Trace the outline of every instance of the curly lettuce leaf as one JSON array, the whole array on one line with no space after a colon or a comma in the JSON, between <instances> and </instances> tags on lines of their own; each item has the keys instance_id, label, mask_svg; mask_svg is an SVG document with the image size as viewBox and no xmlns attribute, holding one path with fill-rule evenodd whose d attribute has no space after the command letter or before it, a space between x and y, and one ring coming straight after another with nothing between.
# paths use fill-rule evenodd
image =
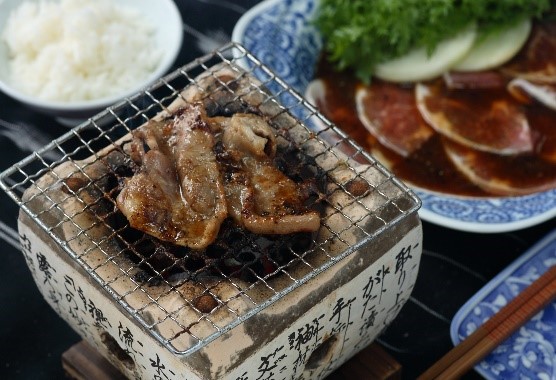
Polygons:
<instances>
[{"instance_id":1,"label":"curly lettuce leaf","mask_svg":"<svg viewBox=\"0 0 556 380\"><path fill-rule=\"evenodd\" d=\"M404 55L413 49L424 47L431 54L439 43L456 35L473 23L479 24L479 32L483 34L492 33L505 28L526 18L539 17L551 7L551 0L367 0L320 0L315 23L325 39L325 50L329 60L340 70L352 69L357 77L366 82L370 80L376 65Z\"/></svg>"}]
</instances>

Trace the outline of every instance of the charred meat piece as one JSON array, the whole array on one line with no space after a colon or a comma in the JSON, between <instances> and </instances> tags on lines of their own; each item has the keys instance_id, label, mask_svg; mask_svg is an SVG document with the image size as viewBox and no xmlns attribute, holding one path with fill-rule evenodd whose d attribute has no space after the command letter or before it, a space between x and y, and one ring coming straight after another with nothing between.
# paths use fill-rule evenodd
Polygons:
<instances>
[{"instance_id":1,"label":"charred meat piece","mask_svg":"<svg viewBox=\"0 0 556 380\"><path fill-rule=\"evenodd\" d=\"M164 124L156 123L148 124L135 134L132 149L134 160L140 159L140 170L132 177L126 180L123 188L117 198L117 205L129 221L131 226L162 240L197 249L204 248L214 241L218 233L220 225L227 215L223 185L213 149L214 137L201 114L201 105L194 105L186 108L171 121ZM147 152L142 151L139 146L146 146Z\"/></svg>"},{"instance_id":2,"label":"charred meat piece","mask_svg":"<svg viewBox=\"0 0 556 380\"><path fill-rule=\"evenodd\" d=\"M275 163L277 145L273 130L263 116L238 112L229 117L218 115L211 117L206 115L204 104L200 102L187 106L165 121L148 123L135 132L127 150L137 167L136 174L124 181L122 189L117 198L117 205L132 227L162 240L199 251L206 248L216 240L223 221L229 217L239 226L255 234L285 234L316 231L320 225L320 213L306 206L310 185L302 181L298 183L279 170Z\"/></svg>"},{"instance_id":3,"label":"charred meat piece","mask_svg":"<svg viewBox=\"0 0 556 380\"><path fill-rule=\"evenodd\" d=\"M276 153L276 145L272 129L262 117L251 114L234 114L229 127L224 130L222 140L224 149L229 153L229 159L235 163L236 170L228 175L229 180L226 186L230 207L230 215L242 226L252 232L260 234L285 234L304 231L316 231L320 225L320 217L318 211L308 210L304 205L305 195L302 188L278 169L272 162Z\"/></svg>"}]
</instances>

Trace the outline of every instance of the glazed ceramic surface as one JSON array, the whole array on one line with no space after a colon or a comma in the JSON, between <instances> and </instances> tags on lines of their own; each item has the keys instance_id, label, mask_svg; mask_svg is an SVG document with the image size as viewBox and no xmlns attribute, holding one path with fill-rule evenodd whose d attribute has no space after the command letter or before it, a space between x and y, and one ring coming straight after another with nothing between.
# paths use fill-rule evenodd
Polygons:
<instances>
[{"instance_id":1,"label":"glazed ceramic surface","mask_svg":"<svg viewBox=\"0 0 556 380\"><path fill-rule=\"evenodd\" d=\"M554 301L522 327L517 332L504 342L479 364L474 368L487 379L556 379L556 301ZM458 344L491 317L552 266L556 265L556 231L554 231L522 256L492 280L462 307L454 317L451 327L451 336L454 344Z\"/></svg>"},{"instance_id":2,"label":"glazed ceramic surface","mask_svg":"<svg viewBox=\"0 0 556 380\"><path fill-rule=\"evenodd\" d=\"M307 86L314 76L316 63L321 51L323 43L318 31L311 23L317 4L317 0L267 0L252 9L241 18L234 30L233 39L242 44L298 92L303 95ZM434 193L421 189L415 189L423 203L420 213L421 219L440 225L459 230L483 233L502 232L525 228L545 221L556 216L556 189L545 192L519 197L483 198L479 199L459 197ZM282 99L283 103L290 104L299 101L288 96Z\"/></svg>"}]
</instances>

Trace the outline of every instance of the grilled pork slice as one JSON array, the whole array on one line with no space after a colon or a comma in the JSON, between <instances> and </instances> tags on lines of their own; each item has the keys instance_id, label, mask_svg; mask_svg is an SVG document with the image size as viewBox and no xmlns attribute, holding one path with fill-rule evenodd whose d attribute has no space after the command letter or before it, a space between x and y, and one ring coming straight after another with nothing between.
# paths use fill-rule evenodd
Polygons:
<instances>
[{"instance_id":1,"label":"grilled pork slice","mask_svg":"<svg viewBox=\"0 0 556 380\"><path fill-rule=\"evenodd\" d=\"M294 181L275 166L277 150L275 132L262 116L246 113L234 113L230 116L207 117L204 103L198 102L187 106L165 120L150 122L136 131L127 149L132 159L137 165L136 173L124 182L123 187L117 198L117 205L132 227L164 241L198 250L206 248L215 241L224 220L230 216L240 227L257 234L285 234L317 231L320 225L320 213L305 206L310 196L308 183Z\"/></svg>"},{"instance_id":2,"label":"grilled pork slice","mask_svg":"<svg viewBox=\"0 0 556 380\"><path fill-rule=\"evenodd\" d=\"M275 142L272 129L262 117L252 114L236 114L232 116L230 126L224 130L222 140L224 148L228 153L228 158L236 164L227 166L236 169L228 173L229 182L226 186L228 198L232 206L230 214L238 223L253 233L264 234L287 234L295 232L303 232L316 231L320 225L320 217L317 211L308 210L304 205L306 194L300 186L274 166L273 162L276 152Z\"/></svg>"},{"instance_id":3,"label":"grilled pork slice","mask_svg":"<svg viewBox=\"0 0 556 380\"><path fill-rule=\"evenodd\" d=\"M227 207L224 195L224 189L213 149L215 142L207 123L201 116L201 105L197 104L186 108L167 124L155 123L148 124L133 136L134 160L140 159L139 171L127 181L117 198L117 205L129 221L132 227L166 241L196 249L204 248L215 240L221 224L227 215Z\"/></svg>"}]
</instances>

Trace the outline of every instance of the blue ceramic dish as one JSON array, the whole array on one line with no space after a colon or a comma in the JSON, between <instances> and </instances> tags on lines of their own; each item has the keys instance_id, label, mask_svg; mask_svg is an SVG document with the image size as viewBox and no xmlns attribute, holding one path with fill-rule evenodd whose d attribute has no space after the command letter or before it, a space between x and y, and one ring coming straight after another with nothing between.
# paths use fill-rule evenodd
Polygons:
<instances>
[{"instance_id":1,"label":"blue ceramic dish","mask_svg":"<svg viewBox=\"0 0 556 380\"><path fill-rule=\"evenodd\" d=\"M556 379L556 301L550 304L499 346L474 368L487 379ZM487 284L460 309L453 318L451 326L451 337L454 345L458 344L515 297L523 290L552 266L556 265L556 230L538 243Z\"/></svg>"},{"instance_id":2,"label":"blue ceramic dish","mask_svg":"<svg viewBox=\"0 0 556 380\"><path fill-rule=\"evenodd\" d=\"M241 18L234 29L233 40L240 43L298 92L303 95L308 84L313 79L315 65L322 48L322 38L310 21L316 9L317 0L267 0L254 7ZM423 220L458 230L485 233L510 231L525 228L545 221L556 216L556 189L526 196L480 199L459 197L434 193L420 189L414 189L424 204L419 212ZM281 99L285 105L290 105L295 99Z\"/></svg>"}]
</instances>

